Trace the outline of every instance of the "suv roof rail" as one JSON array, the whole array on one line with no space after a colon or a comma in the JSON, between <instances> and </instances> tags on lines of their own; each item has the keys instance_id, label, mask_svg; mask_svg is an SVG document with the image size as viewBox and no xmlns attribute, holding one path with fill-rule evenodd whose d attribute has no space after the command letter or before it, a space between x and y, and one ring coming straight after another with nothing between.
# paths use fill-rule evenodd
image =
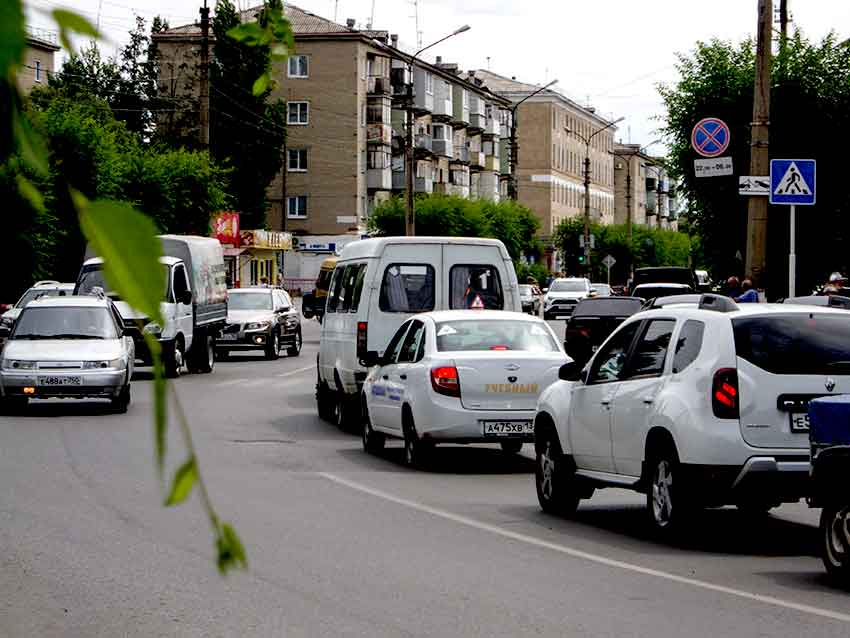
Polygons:
<instances>
[{"instance_id":1,"label":"suv roof rail","mask_svg":"<svg viewBox=\"0 0 850 638\"><path fill-rule=\"evenodd\" d=\"M711 310L719 312L732 312L738 310L739 306L737 304L732 298L721 295L713 294L703 294L700 299L698 306L699 309L707 310Z\"/></svg>"},{"instance_id":2,"label":"suv roof rail","mask_svg":"<svg viewBox=\"0 0 850 638\"><path fill-rule=\"evenodd\" d=\"M59 281L53 280L41 280L32 285L34 286L33 287L44 285L55 285L60 283Z\"/></svg>"}]
</instances>

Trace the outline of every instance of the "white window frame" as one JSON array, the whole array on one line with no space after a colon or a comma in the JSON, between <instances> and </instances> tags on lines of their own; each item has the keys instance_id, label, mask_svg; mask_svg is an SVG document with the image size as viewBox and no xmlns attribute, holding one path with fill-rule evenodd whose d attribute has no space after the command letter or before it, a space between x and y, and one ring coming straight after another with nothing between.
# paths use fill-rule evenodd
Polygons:
<instances>
[{"instance_id":1,"label":"white window frame","mask_svg":"<svg viewBox=\"0 0 850 638\"><path fill-rule=\"evenodd\" d=\"M308 169L307 149L287 149L287 171L291 173L306 173ZM293 167L292 157L297 158L296 165L297 166ZM303 157L303 165L301 160Z\"/></svg>"},{"instance_id":2,"label":"white window frame","mask_svg":"<svg viewBox=\"0 0 850 638\"><path fill-rule=\"evenodd\" d=\"M466 89L462 89L462 105L464 109L469 108L470 104L470 95L468 90Z\"/></svg>"},{"instance_id":3,"label":"white window frame","mask_svg":"<svg viewBox=\"0 0 850 638\"><path fill-rule=\"evenodd\" d=\"M305 126L309 124L310 116L310 105L309 101L289 101L287 104L287 124L294 126ZM305 105L305 109L306 121L300 121L301 109L300 111L300 105ZM293 112L293 108L295 105L299 105L298 111L296 115L297 119L295 120L292 119Z\"/></svg>"},{"instance_id":4,"label":"white window frame","mask_svg":"<svg viewBox=\"0 0 850 638\"><path fill-rule=\"evenodd\" d=\"M434 94L434 77L431 73L426 71L425 76L425 89L427 94L432 95Z\"/></svg>"},{"instance_id":5,"label":"white window frame","mask_svg":"<svg viewBox=\"0 0 850 638\"><path fill-rule=\"evenodd\" d=\"M287 197L287 219L307 219L307 195L299 195L297 196L293 196ZM299 203L303 201L303 214L299 214ZM295 208L295 214L292 213L293 203Z\"/></svg>"},{"instance_id":6,"label":"white window frame","mask_svg":"<svg viewBox=\"0 0 850 638\"><path fill-rule=\"evenodd\" d=\"M293 55L288 58L287 65L287 76L290 78L309 78L309 70L310 64L308 55ZM306 71L304 74L298 73L293 73L293 62L297 62L303 61ZM296 68L297 72L299 70L300 62Z\"/></svg>"},{"instance_id":7,"label":"white window frame","mask_svg":"<svg viewBox=\"0 0 850 638\"><path fill-rule=\"evenodd\" d=\"M41 61L37 59L34 62L35 78L35 82L41 83Z\"/></svg>"}]
</instances>

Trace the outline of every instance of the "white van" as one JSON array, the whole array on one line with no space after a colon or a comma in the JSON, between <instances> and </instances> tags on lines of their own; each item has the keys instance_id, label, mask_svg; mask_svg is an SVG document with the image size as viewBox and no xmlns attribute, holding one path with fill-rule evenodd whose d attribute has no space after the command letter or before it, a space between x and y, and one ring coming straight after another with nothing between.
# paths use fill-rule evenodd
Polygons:
<instances>
[{"instance_id":1,"label":"white van","mask_svg":"<svg viewBox=\"0 0 850 638\"><path fill-rule=\"evenodd\" d=\"M417 313L445 309L493 309L522 312L518 284L512 261L503 243L494 239L443 237L389 237L356 241L345 246L335 268L326 303L318 362L317 400L319 415L340 425L356 425L360 407L360 391L368 372L359 362L368 350L383 352L392 336L406 319Z\"/></svg>"}]
</instances>

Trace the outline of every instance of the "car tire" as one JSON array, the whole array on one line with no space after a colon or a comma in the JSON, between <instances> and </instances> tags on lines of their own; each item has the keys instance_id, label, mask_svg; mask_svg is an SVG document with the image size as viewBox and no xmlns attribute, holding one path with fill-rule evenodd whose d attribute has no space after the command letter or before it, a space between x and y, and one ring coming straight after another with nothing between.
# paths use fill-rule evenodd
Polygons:
<instances>
[{"instance_id":1,"label":"car tire","mask_svg":"<svg viewBox=\"0 0 850 638\"><path fill-rule=\"evenodd\" d=\"M213 373L215 366L215 346L213 338L205 334L203 337L202 347L196 348L195 365L196 371L205 374Z\"/></svg>"},{"instance_id":2,"label":"car tire","mask_svg":"<svg viewBox=\"0 0 850 638\"><path fill-rule=\"evenodd\" d=\"M420 439L416 431L412 416L404 418L403 429L404 452L403 456L404 464L408 467L416 469L421 469L425 467L433 447L433 446Z\"/></svg>"},{"instance_id":3,"label":"car tire","mask_svg":"<svg viewBox=\"0 0 850 638\"><path fill-rule=\"evenodd\" d=\"M823 508L821 515L819 531L821 538L821 545L820 550L823 563L830 578L842 585L850 585L850 507L842 507L828 506Z\"/></svg>"},{"instance_id":4,"label":"car tire","mask_svg":"<svg viewBox=\"0 0 850 638\"><path fill-rule=\"evenodd\" d=\"M216 349L216 359L219 361L227 361L230 356L230 351L222 349Z\"/></svg>"},{"instance_id":5,"label":"car tire","mask_svg":"<svg viewBox=\"0 0 850 638\"><path fill-rule=\"evenodd\" d=\"M280 344L280 340L278 331L274 330L265 348L265 358L268 360L275 360L279 357Z\"/></svg>"},{"instance_id":6,"label":"car tire","mask_svg":"<svg viewBox=\"0 0 850 638\"><path fill-rule=\"evenodd\" d=\"M544 320L548 321L554 319L554 315L550 313L545 313L544 311Z\"/></svg>"},{"instance_id":7,"label":"car tire","mask_svg":"<svg viewBox=\"0 0 850 638\"><path fill-rule=\"evenodd\" d=\"M365 398L364 396L361 403L362 435L362 442L364 451L371 454L376 454L383 450L385 446L386 438L383 433L377 432L373 429L370 420Z\"/></svg>"},{"instance_id":8,"label":"car tire","mask_svg":"<svg viewBox=\"0 0 850 638\"><path fill-rule=\"evenodd\" d=\"M543 426L535 436L535 447L536 459L535 482L538 501L542 510L547 513L562 516L574 515L581 499L577 483L575 463L571 457L563 454L554 426Z\"/></svg>"},{"instance_id":9,"label":"car tire","mask_svg":"<svg viewBox=\"0 0 850 638\"><path fill-rule=\"evenodd\" d=\"M316 388L316 396L318 416L323 420L330 423L335 423L335 398L325 382L319 379Z\"/></svg>"},{"instance_id":10,"label":"car tire","mask_svg":"<svg viewBox=\"0 0 850 638\"><path fill-rule=\"evenodd\" d=\"M287 355L290 357L295 357L299 356L303 343L302 334L300 328L299 328L296 333L294 342L292 346L287 349Z\"/></svg>"},{"instance_id":11,"label":"car tire","mask_svg":"<svg viewBox=\"0 0 850 638\"><path fill-rule=\"evenodd\" d=\"M182 341L178 340L174 341L173 345L167 348L163 355L163 362L165 370L165 376L168 378L177 378L181 375L184 362L184 354Z\"/></svg>"},{"instance_id":12,"label":"car tire","mask_svg":"<svg viewBox=\"0 0 850 638\"><path fill-rule=\"evenodd\" d=\"M123 414L127 412L131 399L131 394L130 385L128 382L121 390L118 396L111 398L111 406L114 413Z\"/></svg>"},{"instance_id":13,"label":"car tire","mask_svg":"<svg viewBox=\"0 0 850 638\"><path fill-rule=\"evenodd\" d=\"M3 397L0 401L0 413L7 415L17 415L24 411L27 407L29 402L29 398L25 396L10 396L8 397Z\"/></svg>"},{"instance_id":14,"label":"car tire","mask_svg":"<svg viewBox=\"0 0 850 638\"><path fill-rule=\"evenodd\" d=\"M507 454L518 454L521 450L524 442L517 440L510 440L508 441L502 441L500 444L502 451Z\"/></svg>"},{"instance_id":15,"label":"car tire","mask_svg":"<svg viewBox=\"0 0 850 638\"><path fill-rule=\"evenodd\" d=\"M687 492L678 478L680 465L677 453L672 443L666 443L657 447L651 454L648 460L649 481L646 492L646 507L650 525L657 535L670 539L678 533L687 517L692 505L687 502Z\"/></svg>"}]
</instances>

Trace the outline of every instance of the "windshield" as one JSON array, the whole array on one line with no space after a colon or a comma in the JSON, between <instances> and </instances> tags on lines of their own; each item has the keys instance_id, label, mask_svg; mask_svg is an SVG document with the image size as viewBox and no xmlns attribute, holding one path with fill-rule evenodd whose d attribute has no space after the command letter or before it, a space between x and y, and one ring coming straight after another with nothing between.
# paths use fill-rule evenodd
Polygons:
<instances>
[{"instance_id":1,"label":"windshield","mask_svg":"<svg viewBox=\"0 0 850 638\"><path fill-rule=\"evenodd\" d=\"M550 292L587 292L587 286L585 282L581 281L554 281L550 287Z\"/></svg>"},{"instance_id":2,"label":"windshield","mask_svg":"<svg viewBox=\"0 0 850 638\"><path fill-rule=\"evenodd\" d=\"M228 306L230 310L272 310L272 297L269 291L243 293L236 293L231 290L228 301Z\"/></svg>"},{"instance_id":3,"label":"windshield","mask_svg":"<svg viewBox=\"0 0 850 638\"><path fill-rule=\"evenodd\" d=\"M462 320L437 323L437 350L441 352L503 350L539 352L554 352L558 350L558 346L545 326L539 323L529 321L497 320Z\"/></svg>"},{"instance_id":4,"label":"windshield","mask_svg":"<svg viewBox=\"0 0 850 638\"><path fill-rule=\"evenodd\" d=\"M690 288L686 286L678 286L670 285L661 287L651 286L638 286L632 295L646 300L661 297L665 297L675 295L686 294L691 292Z\"/></svg>"},{"instance_id":5,"label":"windshield","mask_svg":"<svg viewBox=\"0 0 850 638\"><path fill-rule=\"evenodd\" d=\"M100 288L112 298L117 299L117 294L111 291L104 277L103 268L101 264L85 267L80 276L77 285L76 294L81 295L87 295L92 294L95 288ZM165 265L161 265L163 272L164 283L163 292L164 298L169 299L168 289L169 275L168 267Z\"/></svg>"},{"instance_id":6,"label":"windshield","mask_svg":"<svg viewBox=\"0 0 850 638\"><path fill-rule=\"evenodd\" d=\"M11 336L13 340L62 338L67 339L117 339L118 335L114 319L106 307L65 307L29 307L24 309Z\"/></svg>"},{"instance_id":7,"label":"windshield","mask_svg":"<svg viewBox=\"0 0 850 638\"><path fill-rule=\"evenodd\" d=\"M28 304L31 301L37 298L45 296L63 296L68 294L66 290L62 290L54 288L33 288L24 293L24 294L20 299L15 306L17 308L22 308Z\"/></svg>"}]
</instances>

